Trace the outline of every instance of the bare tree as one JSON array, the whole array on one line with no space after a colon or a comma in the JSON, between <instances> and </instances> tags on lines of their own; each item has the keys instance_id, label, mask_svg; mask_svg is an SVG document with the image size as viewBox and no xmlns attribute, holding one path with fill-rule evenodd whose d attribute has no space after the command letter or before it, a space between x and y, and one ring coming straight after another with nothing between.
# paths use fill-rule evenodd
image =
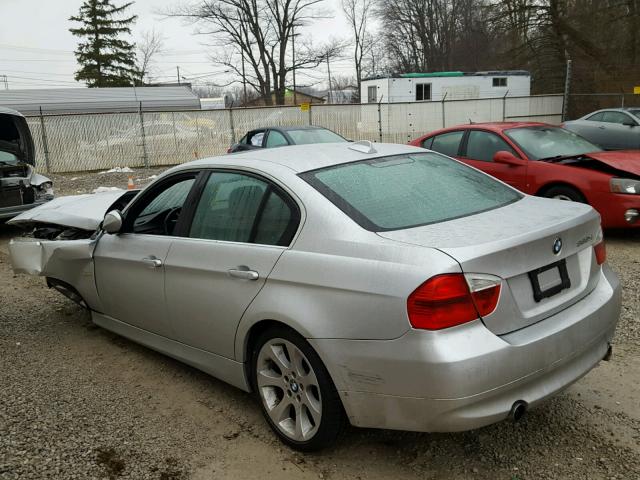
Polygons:
<instances>
[{"instance_id":1,"label":"bare tree","mask_svg":"<svg viewBox=\"0 0 640 480\"><path fill-rule=\"evenodd\" d=\"M373 40L368 29L368 25L369 17L372 13L374 8L374 0L342 0L342 7L344 14L352 29L354 49L353 56L356 75L357 95L355 101L359 101L364 59L373 45Z\"/></svg>"},{"instance_id":2,"label":"bare tree","mask_svg":"<svg viewBox=\"0 0 640 480\"><path fill-rule=\"evenodd\" d=\"M148 83L152 81L153 63L158 54L162 53L164 49L164 44L165 38L163 34L154 29L142 33L141 38L136 45L136 53L138 76L138 80L139 84Z\"/></svg>"},{"instance_id":3,"label":"bare tree","mask_svg":"<svg viewBox=\"0 0 640 480\"><path fill-rule=\"evenodd\" d=\"M232 71L258 93L268 106L273 103L271 94L272 90L277 104L283 104L288 74L294 69L312 68L318 65L323 59L310 44L301 46L297 49L295 66L290 60L289 49L295 29L322 15L317 8L323 0L203 0L196 4L180 7L172 11L168 15L181 17L197 25L199 34L207 35L212 40L208 45L214 48L212 59L215 63L223 65Z\"/></svg>"}]
</instances>

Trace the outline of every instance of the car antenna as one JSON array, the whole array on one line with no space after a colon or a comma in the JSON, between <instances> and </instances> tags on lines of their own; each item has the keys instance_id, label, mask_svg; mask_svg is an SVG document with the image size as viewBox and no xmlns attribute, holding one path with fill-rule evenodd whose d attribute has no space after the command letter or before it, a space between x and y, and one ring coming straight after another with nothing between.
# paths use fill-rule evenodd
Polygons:
<instances>
[{"instance_id":1,"label":"car antenna","mask_svg":"<svg viewBox=\"0 0 640 480\"><path fill-rule=\"evenodd\" d=\"M366 140L350 143L348 148L358 152L363 153L370 154L377 153L377 150L373 146L373 142Z\"/></svg>"}]
</instances>

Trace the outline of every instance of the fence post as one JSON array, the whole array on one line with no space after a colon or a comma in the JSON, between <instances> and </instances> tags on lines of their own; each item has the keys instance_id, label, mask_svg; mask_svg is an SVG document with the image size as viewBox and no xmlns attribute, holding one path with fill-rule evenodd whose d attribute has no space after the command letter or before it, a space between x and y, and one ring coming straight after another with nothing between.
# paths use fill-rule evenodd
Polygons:
<instances>
[{"instance_id":1,"label":"fence post","mask_svg":"<svg viewBox=\"0 0 640 480\"><path fill-rule=\"evenodd\" d=\"M568 116L569 100L572 76L572 60L567 59L566 66L565 83L563 100L563 104L562 121L566 120Z\"/></svg>"},{"instance_id":2,"label":"fence post","mask_svg":"<svg viewBox=\"0 0 640 480\"><path fill-rule=\"evenodd\" d=\"M149 162L147 150L146 145L146 139L145 132L144 119L142 107L142 100L139 103L139 114L141 129L141 134L143 153L143 160L145 168L149 168Z\"/></svg>"},{"instance_id":3,"label":"fence post","mask_svg":"<svg viewBox=\"0 0 640 480\"><path fill-rule=\"evenodd\" d=\"M445 92L445 94L443 97L441 101L442 111L442 128L446 128L446 122L445 101L448 94L448 92Z\"/></svg>"},{"instance_id":4,"label":"fence post","mask_svg":"<svg viewBox=\"0 0 640 480\"><path fill-rule=\"evenodd\" d=\"M508 89L503 97L503 104L502 121L504 122L506 119L506 99L509 92L509 90Z\"/></svg>"},{"instance_id":5,"label":"fence post","mask_svg":"<svg viewBox=\"0 0 640 480\"><path fill-rule=\"evenodd\" d=\"M309 103L308 118L308 123L310 127L312 124L312 103Z\"/></svg>"},{"instance_id":6,"label":"fence post","mask_svg":"<svg viewBox=\"0 0 640 480\"><path fill-rule=\"evenodd\" d=\"M625 106L625 94L623 93L621 93L621 108L624 108Z\"/></svg>"},{"instance_id":7,"label":"fence post","mask_svg":"<svg viewBox=\"0 0 640 480\"><path fill-rule=\"evenodd\" d=\"M48 145L48 141L47 137L45 124L43 116L42 108L40 106L39 108L41 128L41 133L45 159L46 172L50 174L50 165Z\"/></svg>"},{"instance_id":8,"label":"fence post","mask_svg":"<svg viewBox=\"0 0 640 480\"><path fill-rule=\"evenodd\" d=\"M383 96L384 95L382 95L377 105L378 121L379 142L382 143L383 139L382 129L382 125L381 104Z\"/></svg>"},{"instance_id":9,"label":"fence post","mask_svg":"<svg viewBox=\"0 0 640 480\"><path fill-rule=\"evenodd\" d=\"M236 144L236 138L234 124L233 109L229 107L229 115L231 134L232 144Z\"/></svg>"}]
</instances>

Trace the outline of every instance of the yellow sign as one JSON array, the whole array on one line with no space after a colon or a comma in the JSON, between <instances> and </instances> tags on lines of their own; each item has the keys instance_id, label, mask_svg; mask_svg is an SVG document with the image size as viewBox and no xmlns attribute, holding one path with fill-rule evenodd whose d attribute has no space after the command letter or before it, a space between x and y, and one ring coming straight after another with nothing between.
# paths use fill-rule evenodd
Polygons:
<instances>
[{"instance_id":1,"label":"yellow sign","mask_svg":"<svg viewBox=\"0 0 640 480\"><path fill-rule=\"evenodd\" d=\"M303 112L309 111L310 107L310 104L308 103L304 103L300 104L300 110Z\"/></svg>"},{"instance_id":2,"label":"yellow sign","mask_svg":"<svg viewBox=\"0 0 640 480\"><path fill-rule=\"evenodd\" d=\"M635 86L633 92L636 95L640 95L640 86Z\"/></svg>"}]
</instances>

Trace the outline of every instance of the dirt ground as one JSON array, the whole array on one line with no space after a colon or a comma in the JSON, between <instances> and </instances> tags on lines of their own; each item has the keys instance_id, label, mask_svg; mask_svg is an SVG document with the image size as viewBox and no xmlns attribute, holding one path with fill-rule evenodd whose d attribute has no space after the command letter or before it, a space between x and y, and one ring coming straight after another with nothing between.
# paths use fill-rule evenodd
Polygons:
<instances>
[{"instance_id":1,"label":"dirt ground","mask_svg":"<svg viewBox=\"0 0 640 480\"><path fill-rule=\"evenodd\" d=\"M8 240L19 232L0 224L0 478L5 479L215 479L381 479L385 478L422 479L640 479L640 329L637 322L640 309L640 233L606 232L609 262L622 278L624 306L611 361L603 363L562 394L531 412L518 425L506 422L470 432L454 434L423 434L350 428L335 446L321 453L303 456L281 445L269 431L252 397L189 367L94 326L87 312L45 286L43 279L12 274L7 251ZM69 194L104 186L125 186L128 174L93 174L82 178L54 175L58 191ZM140 172L141 179L158 172Z\"/></svg>"}]
</instances>

